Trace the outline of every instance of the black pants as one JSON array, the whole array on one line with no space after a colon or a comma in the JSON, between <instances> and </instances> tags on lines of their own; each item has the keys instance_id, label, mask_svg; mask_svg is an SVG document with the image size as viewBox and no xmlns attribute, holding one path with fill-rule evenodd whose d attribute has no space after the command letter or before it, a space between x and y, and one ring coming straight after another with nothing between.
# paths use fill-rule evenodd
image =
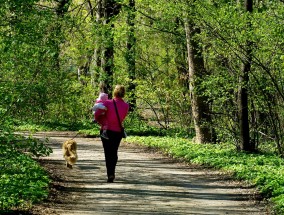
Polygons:
<instances>
[{"instance_id":1,"label":"black pants","mask_svg":"<svg viewBox=\"0 0 284 215\"><path fill-rule=\"evenodd\" d=\"M107 133L108 139L101 138L103 145L105 157L106 166L107 172L107 176L115 176L115 170L118 159L118 150L122 137L121 132L118 132L110 131L108 129Z\"/></svg>"}]
</instances>

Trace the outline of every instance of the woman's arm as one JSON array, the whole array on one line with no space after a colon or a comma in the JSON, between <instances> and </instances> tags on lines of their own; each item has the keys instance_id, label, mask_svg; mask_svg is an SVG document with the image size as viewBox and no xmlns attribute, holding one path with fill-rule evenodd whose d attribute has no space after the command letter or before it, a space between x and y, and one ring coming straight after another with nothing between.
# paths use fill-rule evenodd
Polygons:
<instances>
[{"instance_id":1,"label":"woman's arm","mask_svg":"<svg viewBox=\"0 0 284 215\"><path fill-rule=\"evenodd\" d=\"M102 124L102 117L101 116L105 114L106 110L102 109L97 109L97 110L94 115L95 116L95 120L100 124Z\"/></svg>"}]
</instances>

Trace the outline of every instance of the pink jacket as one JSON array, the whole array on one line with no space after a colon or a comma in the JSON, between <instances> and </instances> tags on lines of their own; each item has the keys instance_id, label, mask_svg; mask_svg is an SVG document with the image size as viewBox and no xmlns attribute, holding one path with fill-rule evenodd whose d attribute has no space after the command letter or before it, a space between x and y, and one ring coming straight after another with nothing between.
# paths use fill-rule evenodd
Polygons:
<instances>
[{"instance_id":1,"label":"pink jacket","mask_svg":"<svg viewBox=\"0 0 284 215\"><path fill-rule=\"evenodd\" d=\"M107 123L108 130L115 131L121 131L121 128L118 121L116 113L114 103L113 105L113 100L106 100L108 101L104 101L103 104L107 109L106 111L100 109L95 112L95 118L98 122L98 123L102 125L101 128L101 130L103 126L102 123L102 118L104 118L105 121L106 119L106 125ZM121 123L123 123L124 120L128 113L129 108L129 104L125 102L124 101L123 99L119 98L114 98L117 108ZM105 112L105 117L101 117L103 112Z\"/></svg>"}]
</instances>

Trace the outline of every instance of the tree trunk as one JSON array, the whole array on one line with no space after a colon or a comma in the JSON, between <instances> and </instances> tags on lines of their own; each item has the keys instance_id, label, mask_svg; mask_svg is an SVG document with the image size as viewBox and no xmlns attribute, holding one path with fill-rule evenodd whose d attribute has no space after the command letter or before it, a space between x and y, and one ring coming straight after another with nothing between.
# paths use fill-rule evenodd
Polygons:
<instances>
[{"instance_id":1,"label":"tree trunk","mask_svg":"<svg viewBox=\"0 0 284 215\"><path fill-rule=\"evenodd\" d=\"M55 9L56 14L58 19L54 30L55 34L54 43L55 52L54 59L55 67L56 71L60 71L60 58L59 60L60 52L60 47L61 43L65 40L62 37L62 32L61 19L63 19L68 10L69 7L71 2L69 1L71 0L58 0Z\"/></svg>"},{"instance_id":2,"label":"tree trunk","mask_svg":"<svg viewBox=\"0 0 284 215\"><path fill-rule=\"evenodd\" d=\"M188 57L188 62L189 76L191 99L192 111L194 122L196 135L195 142L200 143L208 143L213 141L212 136L212 131L210 127L211 123L211 117L209 113L209 105L206 101L206 97L203 96L201 92L198 91L198 87L199 87L203 77L207 74L204 66L204 62L202 54L202 47L193 39L195 35L200 34L200 29L195 26L191 24L189 20L185 20L185 27L187 47Z\"/></svg>"},{"instance_id":3,"label":"tree trunk","mask_svg":"<svg viewBox=\"0 0 284 215\"><path fill-rule=\"evenodd\" d=\"M250 141L249 121L248 112L249 114L248 105L248 94L249 78L249 74L251 70L252 53L252 49L251 47L252 45L250 40L247 40L245 48L245 54L243 66L242 73L239 78L239 82L240 84L238 92L239 121L240 131L240 149L244 151L248 151L251 152L255 150L255 146L253 142ZM246 0L245 3L245 8L246 12L252 13L253 7L253 5L252 0ZM247 26L247 30L250 31L251 25L250 21L248 21Z\"/></svg>"},{"instance_id":4,"label":"tree trunk","mask_svg":"<svg viewBox=\"0 0 284 215\"><path fill-rule=\"evenodd\" d=\"M85 5L88 12L91 16L91 20L94 21L95 13L94 15L94 10L91 0L86 0L86 4ZM99 0L98 3L96 4L99 4Z\"/></svg>"},{"instance_id":5,"label":"tree trunk","mask_svg":"<svg viewBox=\"0 0 284 215\"><path fill-rule=\"evenodd\" d=\"M101 76L101 80L105 85L107 89L107 93L111 96L113 82L114 56L113 32L114 24L110 23L112 17L116 16L119 13L120 9L120 5L113 0L102 0L103 11L104 21L104 25L105 29L103 37L104 42L104 46L102 52L102 56L101 65L103 69Z\"/></svg>"},{"instance_id":6,"label":"tree trunk","mask_svg":"<svg viewBox=\"0 0 284 215\"><path fill-rule=\"evenodd\" d=\"M101 74L102 68L102 35L100 34L98 34L96 40L96 46L94 50L94 61L95 69L98 74ZM98 27L101 27L102 23L103 13L103 9L102 0L97 0L96 5L96 23ZM94 80L94 75L92 76L93 82L92 80L94 88L96 85L95 81Z\"/></svg>"},{"instance_id":7,"label":"tree trunk","mask_svg":"<svg viewBox=\"0 0 284 215\"><path fill-rule=\"evenodd\" d=\"M129 7L127 19L127 23L129 28L128 33L127 48L127 52L125 57L127 65L129 77L130 81L128 89L129 93L129 99L128 101L130 105L130 110L134 110L136 106L136 95L135 97L136 84L134 83L136 79L135 64L135 51L136 41L134 29L135 25L134 20L135 22L135 0L129 0Z\"/></svg>"},{"instance_id":8,"label":"tree trunk","mask_svg":"<svg viewBox=\"0 0 284 215\"><path fill-rule=\"evenodd\" d=\"M179 75L179 83L182 88L182 92L184 97L186 98L190 89L189 84L189 79L187 59L187 47L185 43L180 41L184 41L184 38L179 38L181 37L176 36L173 42L175 43L175 53L176 51L175 58L175 64L177 71ZM181 24L178 18L176 18L175 25L175 29L173 30L177 31Z\"/></svg>"},{"instance_id":9,"label":"tree trunk","mask_svg":"<svg viewBox=\"0 0 284 215\"><path fill-rule=\"evenodd\" d=\"M66 13L67 12L71 2L71 0L59 0L56 2L58 2L55 11L56 9L56 13L59 17L63 17Z\"/></svg>"}]
</instances>

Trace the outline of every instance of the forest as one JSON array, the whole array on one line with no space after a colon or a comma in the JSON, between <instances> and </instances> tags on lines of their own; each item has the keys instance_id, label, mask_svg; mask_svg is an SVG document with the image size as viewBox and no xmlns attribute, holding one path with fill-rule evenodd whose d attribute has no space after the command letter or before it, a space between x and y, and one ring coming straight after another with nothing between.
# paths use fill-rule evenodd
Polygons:
<instances>
[{"instance_id":1,"label":"forest","mask_svg":"<svg viewBox=\"0 0 284 215\"><path fill-rule=\"evenodd\" d=\"M93 130L95 126L91 124L92 116L90 109L102 88L110 97L114 85L123 84L128 89L126 98L132 109L125 124L131 139L148 145L148 136L156 136L155 140L149 141L150 145L166 143L165 151L172 156L185 156L191 161L212 166L224 167L232 162L232 171L236 171L241 165L246 165L240 160L248 157L251 168L239 174L234 172L239 179L249 180L260 189L265 198L271 199L279 213L284 213L284 181L283 177L284 135L284 1L261 0L116 0L0 0L0 155L0 170L9 167L6 160L11 157L10 152L17 153L29 150L36 156L46 155L52 152L42 144L30 138L26 142L14 132L36 126L54 129ZM194 151L185 151L184 141L179 142L178 138L187 139L193 147L203 148L211 157L217 154L221 157L228 156L226 161L208 160L200 161L200 155L194 155ZM22 205L21 201L13 204L0 194L0 208L5 209L15 205ZM0 185L1 190L5 190L8 175L1 172ZM160 136L168 136L171 141L165 140ZM229 158L233 154L236 158L236 162ZM220 147L225 150L216 151Z\"/></svg>"}]
</instances>

